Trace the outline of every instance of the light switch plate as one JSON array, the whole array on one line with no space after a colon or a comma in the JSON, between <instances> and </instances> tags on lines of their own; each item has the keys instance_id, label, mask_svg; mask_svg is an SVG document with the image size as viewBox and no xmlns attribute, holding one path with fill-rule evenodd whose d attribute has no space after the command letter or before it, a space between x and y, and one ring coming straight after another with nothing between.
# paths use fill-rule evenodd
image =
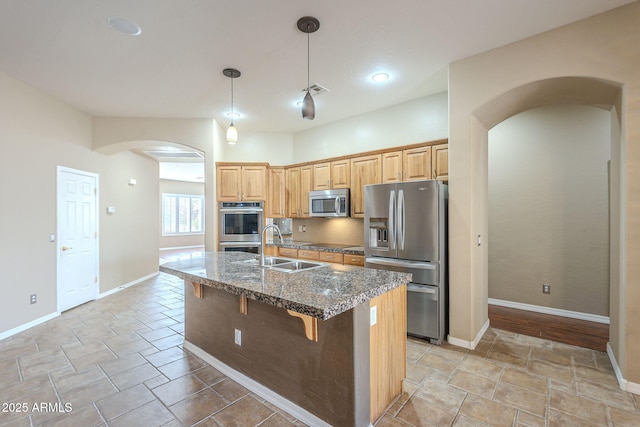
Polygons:
<instances>
[{"instance_id":1,"label":"light switch plate","mask_svg":"<svg viewBox=\"0 0 640 427\"><path fill-rule=\"evenodd\" d=\"M370 308L370 326L374 326L377 322L377 306L374 306Z\"/></svg>"},{"instance_id":2,"label":"light switch plate","mask_svg":"<svg viewBox=\"0 0 640 427\"><path fill-rule=\"evenodd\" d=\"M234 340L235 344L241 346L241 330L237 329L235 329Z\"/></svg>"}]
</instances>

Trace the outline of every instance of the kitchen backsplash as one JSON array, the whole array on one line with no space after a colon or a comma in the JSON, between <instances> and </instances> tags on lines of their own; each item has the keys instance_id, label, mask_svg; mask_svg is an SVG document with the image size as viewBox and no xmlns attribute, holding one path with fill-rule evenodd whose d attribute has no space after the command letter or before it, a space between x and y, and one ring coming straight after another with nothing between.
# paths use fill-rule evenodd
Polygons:
<instances>
[{"instance_id":1,"label":"kitchen backsplash","mask_svg":"<svg viewBox=\"0 0 640 427\"><path fill-rule=\"evenodd\" d=\"M329 243L362 246L364 243L364 220L360 218L309 218L301 219L293 218L292 225L293 239L296 241L305 241L317 243ZM301 228L307 231L300 231Z\"/></svg>"}]
</instances>

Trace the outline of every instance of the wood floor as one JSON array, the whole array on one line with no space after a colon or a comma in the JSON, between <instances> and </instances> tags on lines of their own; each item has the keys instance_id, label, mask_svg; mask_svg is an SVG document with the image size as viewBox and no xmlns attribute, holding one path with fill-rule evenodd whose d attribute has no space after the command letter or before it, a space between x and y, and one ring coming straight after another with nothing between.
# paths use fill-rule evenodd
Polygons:
<instances>
[{"instance_id":1,"label":"wood floor","mask_svg":"<svg viewBox=\"0 0 640 427\"><path fill-rule=\"evenodd\" d=\"M605 324L521 310L493 305L489 305L488 313L491 327L530 336L538 337L550 340L600 351L606 351L606 345L609 340L609 325Z\"/></svg>"}]
</instances>

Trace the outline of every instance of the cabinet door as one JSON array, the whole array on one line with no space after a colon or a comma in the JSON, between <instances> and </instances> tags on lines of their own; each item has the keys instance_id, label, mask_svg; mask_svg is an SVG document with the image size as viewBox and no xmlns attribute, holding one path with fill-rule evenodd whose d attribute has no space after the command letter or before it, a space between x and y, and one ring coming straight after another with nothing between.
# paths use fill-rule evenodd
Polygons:
<instances>
[{"instance_id":1,"label":"cabinet door","mask_svg":"<svg viewBox=\"0 0 640 427\"><path fill-rule=\"evenodd\" d=\"M309 217L309 193L313 188L313 168L311 164L307 166L302 166L300 169L300 209L302 217Z\"/></svg>"},{"instance_id":2,"label":"cabinet door","mask_svg":"<svg viewBox=\"0 0 640 427\"><path fill-rule=\"evenodd\" d=\"M241 166L237 165L231 166L218 166L216 174L217 178L217 201L237 201L241 200Z\"/></svg>"},{"instance_id":3,"label":"cabinet door","mask_svg":"<svg viewBox=\"0 0 640 427\"><path fill-rule=\"evenodd\" d=\"M355 158L351 159L351 211L352 217L364 217L364 185L381 183L381 155L374 155Z\"/></svg>"},{"instance_id":4,"label":"cabinet door","mask_svg":"<svg viewBox=\"0 0 640 427\"><path fill-rule=\"evenodd\" d=\"M402 177L403 155L403 151L395 151L393 152L383 153L382 158L382 183L389 183L398 182L402 181Z\"/></svg>"},{"instance_id":5,"label":"cabinet door","mask_svg":"<svg viewBox=\"0 0 640 427\"><path fill-rule=\"evenodd\" d=\"M284 168L268 168L268 186L267 203L265 208L266 216L272 218L281 218L285 216L285 175Z\"/></svg>"},{"instance_id":6,"label":"cabinet door","mask_svg":"<svg viewBox=\"0 0 640 427\"><path fill-rule=\"evenodd\" d=\"M343 159L345 160L333 161L331 163L331 171L330 175L331 179L331 188L337 189L338 188L350 188L351 179L350 170L350 159Z\"/></svg>"},{"instance_id":7,"label":"cabinet door","mask_svg":"<svg viewBox=\"0 0 640 427\"><path fill-rule=\"evenodd\" d=\"M285 170L286 182L286 194L287 216L290 217L300 217L301 214L300 209L300 194L301 190L300 187L301 179L299 166L294 168L289 168Z\"/></svg>"},{"instance_id":8,"label":"cabinet door","mask_svg":"<svg viewBox=\"0 0 640 427\"><path fill-rule=\"evenodd\" d=\"M313 165L313 190L326 190L331 188L331 171L330 162L325 162L323 163L317 163Z\"/></svg>"},{"instance_id":9,"label":"cabinet door","mask_svg":"<svg viewBox=\"0 0 640 427\"><path fill-rule=\"evenodd\" d=\"M266 198L266 166L242 166L242 200L254 201L265 200Z\"/></svg>"},{"instance_id":10,"label":"cabinet door","mask_svg":"<svg viewBox=\"0 0 640 427\"><path fill-rule=\"evenodd\" d=\"M432 178L441 180L448 181L448 144L443 144L439 145L432 146Z\"/></svg>"},{"instance_id":11,"label":"cabinet door","mask_svg":"<svg viewBox=\"0 0 640 427\"><path fill-rule=\"evenodd\" d=\"M403 150L403 172L404 174L403 181L431 179L431 147L420 147L413 149Z\"/></svg>"}]
</instances>

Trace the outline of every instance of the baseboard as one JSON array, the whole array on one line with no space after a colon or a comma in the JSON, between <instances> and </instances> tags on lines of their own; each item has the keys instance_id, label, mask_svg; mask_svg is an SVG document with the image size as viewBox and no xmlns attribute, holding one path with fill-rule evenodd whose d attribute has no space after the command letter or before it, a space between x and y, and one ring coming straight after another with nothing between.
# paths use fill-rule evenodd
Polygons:
<instances>
[{"instance_id":1,"label":"baseboard","mask_svg":"<svg viewBox=\"0 0 640 427\"><path fill-rule=\"evenodd\" d=\"M612 349L609 342L607 344L607 354L613 367L615 374L621 389L627 392L634 393L632 394L640 395L640 384L627 381L623 376Z\"/></svg>"},{"instance_id":2,"label":"baseboard","mask_svg":"<svg viewBox=\"0 0 640 427\"><path fill-rule=\"evenodd\" d=\"M566 310L547 307L528 304L510 301L488 298L488 304L510 308L547 314L564 317L606 324L610 324L610 319L608 316L604 316Z\"/></svg>"},{"instance_id":3,"label":"baseboard","mask_svg":"<svg viewBox=\"0 0 640 427\"><path fill-rule=\"evenodd\" d=\"M97 299L100 299L118 292L122 290L132 286L140 283L156 276L159 275L159 272L156 272L130 282L105 292L99 294Z\"/></svg>"},{"instance_id":4,"label":"baseboard","mask_svg":"<svg viewBox=\"0 0 640 427\"><path fill-rule=\"evenodd\" d=\"M23 331L33 327L41 324L56 317L60 316L61 312L55 312L39 318L32 321L11 329L4 332L0 333L0 340L10 337Z\"/></svg>"},{"instance_id":5,"label":"baseboard","mask_svg":"<svg viewBox=\"0 0 640 427\"><path fill-rule=\"evenodd\" d=\"M490 325L488 318L485 323L479 331L473 341L469 341L456 338L448 334L447 341L448 343L471 350L475 349L484 334L488 329Z\"/></svg>"},{"instance_id":6,"label":"baseboard","mask_svg":"<svg viewBox=\"0 0 640 427\"><path fill-rule=\"evenodd\" d=\"M196 355L228 377L269 402L287 412L297 419L310 426L327 427L331 427L330 425L308 411L276 393L259 383L238 371L227 365L193 344L185 340L183 344L183 348Z\"/></svg>"}]
</instances>

